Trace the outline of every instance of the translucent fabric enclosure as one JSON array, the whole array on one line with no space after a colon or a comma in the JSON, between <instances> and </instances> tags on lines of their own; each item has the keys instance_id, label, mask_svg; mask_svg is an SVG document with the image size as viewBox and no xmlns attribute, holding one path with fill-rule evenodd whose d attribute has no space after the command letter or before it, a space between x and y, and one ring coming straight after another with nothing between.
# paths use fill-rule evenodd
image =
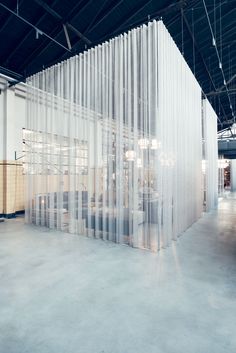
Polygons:
<instances>
[{"instance_id":1,"label":"translucent fabric enclosure","mask_svg":"<svg viewBox=\"0 0 236 353\"><path fill-rule=\"evenodd\" d=\"M204 188L204 198L205 210L208 211L217 207L218 201L218 158L217 133L217 116L211 105L207 99L204 99L203 102L203 166Z\"/></svg>"},{"instance_id":2,"label":"translucent fabric enclosure","mask_svg":"<svg viewBox=\"0 0 236 353\"><path fill-rule=\"evenodd\" d=\"M74 233L149 249L155 251L168 245L171 240L176 238L201 216L202 208L202 135L201 90L195 78L162 22L153 22L135 29L30 77L27 81L27 127L24 133L26 157L25 163L26 179L26 222L33 223Z\"/></svg>"}]
</instances>

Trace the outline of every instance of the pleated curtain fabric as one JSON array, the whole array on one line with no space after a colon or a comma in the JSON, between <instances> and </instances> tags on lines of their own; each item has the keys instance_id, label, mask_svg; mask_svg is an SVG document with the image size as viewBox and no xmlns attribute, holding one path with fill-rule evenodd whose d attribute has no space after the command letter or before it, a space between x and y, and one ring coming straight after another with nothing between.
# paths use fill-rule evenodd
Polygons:
<instances>
[{"instance_id":1,"label":"pleated curtain fabric","mask_svg":"<svg viewBox=\"0 0 236 353\"><path fill-rule=\"evenodd\" d=\"M218 201L218 178L221 179L221 173L218 177L218 157L217 134L217 116L209 101L205 98L202 102L203 108L203 162L204 184L204 191L205 189L204 197L205 209L207 212L217 207Z\"/></svg>"},{"instance_id":2,"label":"pleated curtain fabric","mask_svg":"<svg viewBox=\"0 0 236 353\"><path fill-rule=\"evenodd\" d=\"M27 79L27 124L24 135L25 149L26 195L26 221L51 228L102 239L156 251L168 245L201 216L202 208L202 140L201 89L170 35L161 21L154 21L119 36L32 76Z\"/></svg>"}]
</instances>

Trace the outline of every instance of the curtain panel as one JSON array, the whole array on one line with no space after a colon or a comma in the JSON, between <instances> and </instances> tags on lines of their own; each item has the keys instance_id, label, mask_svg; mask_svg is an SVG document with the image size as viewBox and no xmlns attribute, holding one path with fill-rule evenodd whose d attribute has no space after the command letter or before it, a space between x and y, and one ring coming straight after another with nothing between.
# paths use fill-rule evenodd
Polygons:
<instances>
[{"instance_id":1,"label":"curtain panel","mask_svg":"<svg viewBox=\"0 0 236 353\"><path fill-rule=\"evenodd\" d=\"M161 20L154 21L130 31L27 78L27 124L24 135L26 186L26 222L69 232L116 242L155 251L167 246L202 215L202 129L201 88Z\"/></svg>"}]
</instances>

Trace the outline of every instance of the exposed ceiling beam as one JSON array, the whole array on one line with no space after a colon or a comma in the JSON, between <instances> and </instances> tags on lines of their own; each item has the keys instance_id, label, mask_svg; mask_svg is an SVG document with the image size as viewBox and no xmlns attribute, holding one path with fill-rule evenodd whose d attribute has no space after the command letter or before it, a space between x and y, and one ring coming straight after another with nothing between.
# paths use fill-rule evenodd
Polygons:
<instances>
[{"instance_id":1,"label":"exposed ceiling beam","mask_svg":"<svg viewBox=\"0 0 236 353\"><path fill-rule=\"evenodd\" d=\"M122 0L115 3L112 7L110 3L110 6L104 12L96 22L95 20L93 25L90 24L86 30L85 29L85 33L90 33L103 21L116 9L123 1L124 0ZM133 17L145 7L153 0L149 0L142 6L141 7L139 6L137 10L133 11L131 16L130 17L130 18ZM76 49L80 43L76 43L76 44L73 49L76 50Z\"/></svg>"},{"instance_id":2,"label":"exposed ceiling beam","mask_svg":"<svg viewBox=\"0 0 236 353\"><path fill-rule=\"evenodd\" d=\"M48 48L51 44L51 42L46 43L48 42L43 41L32 53L20 66L20 69L24 69L28 64L33 62L37 57L47 50L48 50ZM88 6L90 5L90 3L94 0L85 0L83 1L77 2L75 6L71 9L70 13L66 16L65 17L63 23L69 22L70 21L74 18ZM50 33L51 37L52 35L54 36L55 34L55 39L60 35L63 30L62 23L60 22L58 26L54 28L54 30ZM77 12L78 10L79 8L79 12Z\"/></svg>"},{"instance_id":3,"label":"exposed ceiling beam","mask_svg":"<svg viewBox=\"0 0 236 353\"><path fill-rule=\"evenodd\" d=\"M85 31L85 33L88 33L90 29L91 28L92 28L94 24L98 21L105 8L108 2L109 4L110 0L105 0L99 10L94 17L87 27Z\"/></svg>"},{"instance_id":4,"label":"exposed ceiling beam","mask_svg":"<svg viewBox=\"0 0 236 353\"><path fill-rule=\"evenodd\" d=\"M90 33L103 21L125 0L120 0L117 2L116 0L112 2L110 0L108 1L109 5L110 6L103 11L100 11L99 13L93 21L93 25L90 24L86 29L85 32L85 34ZM75 52L76 53L78 49L79 47L80 49L81 45L80 41L73 46L73 52ZM63 60L67 57L66 53L60 58L57 59L59 60ZM93 43L96 44L98 43ZM104 6L103 8L105 8Z\"/></svg>"},{"instance_id":5,"label":"exposed ceiling beam","mask_svg":"<svg viewBox=\"0 0 236 353\"><path fill-rule=\"evenodd\" d=\"M110 31L109 35L107 35L101 38L95 43L92 44L95 45L102 43L104 41L109 39L130 28L130 24L125 28L124 29L122 23L126 22L127 23L130 18L132 18L134 13L138 13L140 10L140 4L131 10L125 18ZM186 2L185 0L181 0L174 3L171 0L167 7L161 9L153 14L150 14L150 18L155 18L159 17L168 12L168 13L176 10ZM124 1L122 0L117 2L116 2L113 8L111 3L109 7L108 7L100 17L98 21L94 23L94 25L88 30L90 31L85 30L85 34L90 33L95 30L95 28L107 18L114 10L117 7ZM74 52L78 52L81 48L81 43L79 42L74 45L72 49ZM146 15L145 19L141 19L134 25L139 25L144 22L148 22L148 16ZM58 60L64 60L67 56L66 52L61 58L58 58ZM116 28L117 26L121 28L117 32ZM146 2L142 8L142 9L146 7L147 3Z\"/></svg>"},{"instance_id":6,"label":"exposed ceiling beam","mask_svg":"<svg viewBox=\"0 0 236 353\"><path fill-rule=\"evenodd\" d=\"M121 25L117 28L116 29L118 32L123 26L127 25L127 23L139 13L153 1L151 0L147 0L143 5L138 7L133 11L132 12L129 17L128 16L124 22L123 20Z\"/></svg>"},{"instance_id":7,"label":"exposed ceiling beam","mask_svg":"<svg viewBox=\"0 0 236 353\"><path fill-rule=\"evenodd\" d=\"M0 66L0 72L5 75L18 80L22 80L23 78L23 76L18 73L15 72L11 70L4 67Z\"/></svg>"},{"instance_id":8,"label":"exposed ceiling beam","mask_svg":"<svg viewBox=\"0 0 236 353\"><path fill-rule=\"evenodd\" d=\"M65 29L64 25L65 25L69 28L75 33L87 44L91 44L91 41L82 34L81 32L68 22L67 23L63 23L63 17L59 14L43 1L41 0L34 0L37 4L41 6L50 14L55 18L60 21L61 21L63 26L63 27L65 33Z\"/></svg>"},{"instance_id":9,"label":"exposed ceiling beam","mask_svg":"<svg viewBox=\"0 0 236 353\"><path fill-rule=\"evenodd\" d=\"M218 50L216 40L212 27L210 20L210 19L207 7L206 6L205 0L202 0L203 2L204 7L206 15L208 21L209 27L211 33L212 39L214 42L214 46L217 58L218 58L219 63L219 67L221 71L223 80L225 87L225 88L227 92L228 93L228 87L227 85L225 76L219 51ZM228 97L230 108L232 113L232 117L234 118L235 121L235 116L231 99L230 95L228 94Z\"/></svg>"},{"instance_id":10,"label":"exposed ceiling beam","mask_svg":"<svg viewBox=\"0 0 236 353\"><path fill-rule=\"evenodd\" d=\"M23 17L18 14L6 6L2 3L0 3L0 6L11 13L12 14L20 20L29 26L35 29L36 31L37 32L46 37L51 41L58 45L66 50L69 50L63 44L59 42L43 31L39 28L34 25Z\"/></svg>"},{"instance_id":11,"label":"exposed ceiling beam","mask_svg":"<svg viewBox=\"0 0 236 353\"><path fill-rule=\"evenodd\" d=\"M118 7L122 4L124 0L118 0L120 1L115 1L109 2L109 7L103 12L97 22L90 28L89 32L90 32L96 27L103 21Z\"/></svg>"},{"instance_id":12,"label":"exposed ceiling beam","mask_svg":"<svg viewBox=\"0 0 236 353\"><path fill-rule=\"evenodd\" d=\"M227 81L227 85L234 81L236 78L236 74L235 74ZM223 87L222 88L223 90Z\"/></svg>"},{"instance_id":13,"label":"exposed ceiling beam","mask_svg":"<svg viewBox=\"0 0 236 353\"><path fill-rule=\"evenodd\" d=\"M72 46L71 48L71 44L69 36L66 25L64 24L63 23L63 27L67 43L69 49L71 50Z\"/></svg>"},{"instance_id":14,"label":"exposed ceiling beam","mask_svg":"<svg viewBox=\"0 0 236 353\"><path fill-rule=\"evenodd\" d=\"M22 45L27 41L34 30L32 27L31 30L27 30L22 37L22 40L19 41L17 45L14 46L14 48L12 48L8 54L6 59L5 59L3 64L6 65L14 56ZM36 27L44 20L47 14L45 12L44 15L40 17L36 23L35 24ZM53 5L55 5L56 4L58 0L54 0L52 4Z\"/></svg>"},{"instance_id":15,"label":"exposed ceiling beam","mask_svg":"<svg viewBox=\"0 0 236 353\"><path fill-rule=\"evenodd\" d=\"M35 2L40 6L44 8L44 10L45 10L55 18L59 20L60 22L62 19L62 18L57 12L53 10L53 8L48 5L48 4L41 0L34 0L34 2Z\"/></svg>"},{"instance_id":16,"label":"exposed ceiling beam","mask_svg":"<svg viewBox=\"0 0 236 353\"><path fill-rule=\"evenodd\" d=\"M90 45L93 43L86 37L77 29L72 25L70 23L66 23L66 26L72 31L81 39L87 44Z\"/></svg>"},{"instance_id":17,"label":"exposed ceiling beam","mask_svg":"<svg viewBox=\"0 0 236 353\"><path fill-rule=\"evenodd\" d=\"M131 27L135 27L142 24L142 22L147 22L147 21L165 17L166 16L169 14L173 14L186 6L187 0L179 0L179 1L172 2L174 1L169 1L169 3L163 8L162 8L155 12L151 12L150 14L147 14L145 18L140 19L134 23L129 23L130 28ZM131 16L128 21L120 26L120 28L124 28L125 24L132 18L134 17L131 13ZM139 12L138 10L136 14Z\"/></svg>"},{"instance_id":18,"label":"exposed ceiling beam","mask_svg":"<svg viewBox=\"0 0 236 353\"><path fill-rule=\"evenodd\" d=\"M184 6L185 6L186 0L182 0L178 1L175 1L173 4L173 1L170 1L167 6L164 7L155 12L145 14L145 17L140 18L139 20L134 23L129 23L130 19L132 18L140 12L140 6L135 8L131 11L130 11L126 17L120 21L120 23L115 26L111 32L110 36L114 36L131 28L131 27L135 27L148 22L148 21L160 18L170 13L176 12L178 10ZM151 1L147 1L142 7L142 11L150 2ZM118 25L118 30L117 28Z\"/></svg>"},{"instance_id":19,"label":"exposed ceiling beam","mask_svg":"<svg viewBox=\"0 0 236 353\"><path fill-rule=\"evenodd\" d=\"M204 67L207 74L210 80L215 91L217 90L215 84L208 68L200 50L193 34L187 19L184 13L183 14L183 19L186 26L188 32L193 42L195 48L198 53L200 59L201 59L203 66ZM225 117L226 115L223 105L220 102L224 115ZM222 122L219 116L217 115L219 122L222 123Z\"/></svg>"},{"instance_id":20,"label":"exposed ceiling beam","mask_svg":"<svg viewBox=\"0 0 236 353\"><path fill-rule=\"evenodd\" d=\"M212 91L206 94L207 95L209 96L223 93L227 93L228 92L225 89L225 85L221 86L218 90L214 91ZM233 82L236 77L236 74L235 74L227 81L227 85L228 85L232 82ZM228 91L230 92L234 91L234 89L229 89Z\"/></svg>"},{"instance_id":21,"label":"exposed ceiling beam","mask_svg":"<svg viewBox=\"0 0 236 353\"><path fill-rule=\"evenodd\" d=\"M203 39L201 44L203 48L208 47L209 45L209 38L207 34L207 26L202 26L199 30L198 35L200 35ZM225 40L223 39L231 35L234 36L235 32L235 26L232 26L232 22L229 23L229 25L227 21L228 26L226 25L224 26L224 30L222 33L222 42ZM235 7L229 11L227 12L227 16L233 16L235 12ZM221 47L220 42L217 37L216 39L215 37L217 47ZM196 22L194 22L194 25L196 25ZM219 25L218 23L217 26ZM209 32L209 29L208 30ZM204 35L205 34L207 35Z\"/></svg>"},{"instance_id":22,"label":"exposed ceiling beam","mask_svg":"<svg viewBox=\"0 0 236 353\"><path fill-rule=\"evenodd\" d=\"M13 14L10 14L3 23L0 29L0 32L2 32L9 23L13 16ZM18 2L18 6L15 6L15 10L14 10L16 13L18 8L19 10L19 6L23 3L23 0L21 0Z\"/></svg>"},{"instance_id":23,"label":"exposed ceiling beam","mask_svg":"<svg viewBox=\"0 0 236 353\"><path fill-rule=\"evenodd\" d=\"M227 93L235 95L236 93L236 89L228 89L228 93L226 90L222 90L220 91L207 93L206 96L217 96L223 94L227 94Z\"/></svg>"},{"instance_id":24,"label":"exposed ceiling beam","mask_svg":"<svg viewBox=\"0 0 236 353\"><path fill-rule=\"evenodd\" d=\"M208 11L208 13L209 15L213 13L221 6L224 4L227 4L228 2L228 0L221 1L221 0L219 2L219 3L212 7L212 9ZM202 21L205 17L204 13L202 16L198 16L197 21L196 19L195 24L201 23ZM202 6L199 8L204 9L204 7ZM202 1L200 1L198 2L202 4ZM195 6L192 7L195 8Z\"/></svg>"}]
</instances>

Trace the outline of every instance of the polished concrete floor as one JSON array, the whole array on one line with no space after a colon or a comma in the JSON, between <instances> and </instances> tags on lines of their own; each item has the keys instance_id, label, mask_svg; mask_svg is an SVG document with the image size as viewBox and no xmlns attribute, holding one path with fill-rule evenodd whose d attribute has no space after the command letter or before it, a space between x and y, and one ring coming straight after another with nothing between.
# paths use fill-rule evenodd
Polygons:
<instances>
[{"instance_id":1,"label":"polished concrete floor","mask_svg":"<svg viewBox=\"0 0 236 353\"><path fill-rule=\"evenodd\" d=\"M0 225L0 353L164 353L236 353L236 198L230 195L220 202L219 210L206 215L184 233L179 240L157 254L97 240L84 238L24 225L22 219L9 220Z\"/></svg>"}]
</instances>

